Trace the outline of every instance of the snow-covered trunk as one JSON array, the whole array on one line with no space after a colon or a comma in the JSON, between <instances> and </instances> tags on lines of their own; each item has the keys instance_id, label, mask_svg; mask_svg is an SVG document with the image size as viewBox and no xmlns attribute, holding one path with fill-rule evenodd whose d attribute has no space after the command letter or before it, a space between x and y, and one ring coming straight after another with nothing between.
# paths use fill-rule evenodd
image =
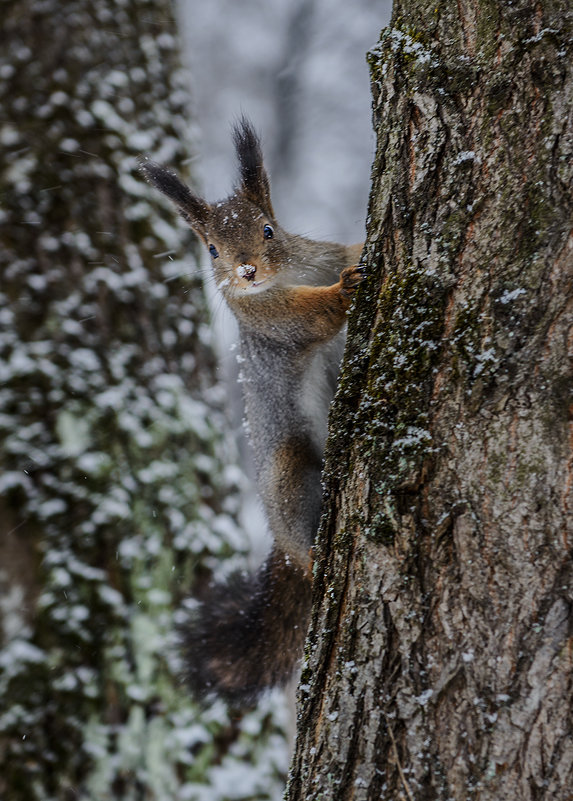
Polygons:
<instances>
[{"instance_id":1,"label":"snow-covered trunk","mask_svg":"<svg viewBox=\"0 0 573 801\"><path fill-rule=\"evenodd\" d=\"M371 55L378 144L369 219L369 279L359 294L340 391L334 406L325 478L330 501L322 526L315 577L315 605L302 684L299 735L287 799L310 799L496 799L566 801L573 789L573 431L572 414L573 364L573 87L572 12L566 3L545 1L436 3L425 0L396 0L392 23Z\"/></svg>"},{"instance_id":2,"label":"snow-covered trunk","mask_svg":"<svg viewBox=\"0 0 573 801\"><path fill-rule=\"evenodd\" d=\"M205 306L189 236L173 215L137 173L138 154L149 154L183 172L188 150L187 78L179 69L171 3L166 0L68 0L16 0L3 4L0 43L0 471L0 796L7 801L82 798L175 799L185 784L185 798L198 798L210 758L220 760L241 734L241 720L231 721L221 707L201 719L182 685L171 644L177 609L196 575L206 577L205 555L224 556L243 542L234 522L237 500L234 472L225 469L224 427ZM238 758L247 796L259 789L242 752ZM263 748L265 787L275 787L276 761ZM223 797L224 758L209 798ZM261 745L264 740L259 719L249 722Z\"/></svg>"}]
</instances>

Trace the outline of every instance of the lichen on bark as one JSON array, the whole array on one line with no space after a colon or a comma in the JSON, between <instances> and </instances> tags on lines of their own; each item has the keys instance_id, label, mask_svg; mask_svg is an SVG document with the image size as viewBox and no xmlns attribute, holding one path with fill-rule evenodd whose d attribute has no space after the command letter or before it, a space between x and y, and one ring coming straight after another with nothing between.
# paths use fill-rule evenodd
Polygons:
<instances>
[{"instance_id":1,"label":"lichen on bark","mask_svg":"<svg viewBox=\"0 0 573 801\"><path fill-rule=\"evenodd\" d=\"M451 3L397 0L391 25L370 55L377 143L368 221L368 281L360 291L350 324L346 360L332 416L325 471L326 505L317 548L315 599L304 673L298 739L287 799L313 798L568 799L573 781L573 722L571 718L571 619L573 577L570 551L573 472L571 411L573 302L573 134L572 13L563 3Z\"/></svg>"}]
</instances>

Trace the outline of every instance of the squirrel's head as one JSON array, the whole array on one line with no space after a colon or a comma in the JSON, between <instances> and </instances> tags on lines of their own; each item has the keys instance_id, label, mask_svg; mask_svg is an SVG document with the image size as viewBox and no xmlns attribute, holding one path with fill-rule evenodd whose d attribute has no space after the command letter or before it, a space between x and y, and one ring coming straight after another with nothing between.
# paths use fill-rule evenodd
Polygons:
<instances>
[{"instance_id":1,"label":"squirrel's head","mask_svg":"<svg viewBox=\"0 0 573 801\"><path fill-rule=\"evenodd\" d=\"M255 293L271 285L281 267L286 261L285 234L276 222L271 202L269 180L264 166L260 142L250 122L244 116L232 131L239 164L239 181L233 194L225 200L212 204L197 196L173 173L162 166L150 161L142 162L141 169L148 181L169 198L176 206L180 214L209 249L217 286L229 297L242 293L248 294Z\"/></svg>"}]
</instances>

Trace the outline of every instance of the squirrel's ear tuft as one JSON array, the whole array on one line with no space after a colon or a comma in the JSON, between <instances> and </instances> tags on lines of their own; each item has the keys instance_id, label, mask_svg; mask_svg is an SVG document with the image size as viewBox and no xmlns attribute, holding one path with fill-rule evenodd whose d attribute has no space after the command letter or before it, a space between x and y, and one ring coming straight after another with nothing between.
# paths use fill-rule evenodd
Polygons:
<instances>
[{"instance_id":1,"label":"squirrel's ear tuft","mask_svg":"<svg viewBox=\"0 0 573 801\"><path fill-rule=\"evenodd\" d=\"M269 179L263 164L263 156L260 141L250 121L244 115L233 128L233 139L239 163L240 177L241 181L240 190L266 214L274 220L274 214L271 202Z\"/></svg>"},{"instance_id":2,"label":"squirrel's ear tuft","mask_svg":"<svg viewBox=\"0 0 573 801\"><path fill-rule=\"evenodd\" d=\"M204 238L210 210L208 203L192 193L190 189L181 181L177 175L158 163L144 159L141 159L139 167L148 182L160 191L176 205L180 214L195 232Z\"/></svg>"}]
</instances>

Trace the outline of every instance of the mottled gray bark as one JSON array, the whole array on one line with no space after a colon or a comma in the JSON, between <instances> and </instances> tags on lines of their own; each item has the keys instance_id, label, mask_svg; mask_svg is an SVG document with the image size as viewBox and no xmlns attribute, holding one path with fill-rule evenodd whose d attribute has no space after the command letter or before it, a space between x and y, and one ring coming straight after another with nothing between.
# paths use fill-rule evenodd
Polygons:
<instances>
[{"instance_id":1,"label":"mottled gray bark","mask_svg":"<svg viewBox=\"0 0 573 801\"><path fill-rule=\"evenodd\" d=\"M396 0L392 24L370 56L378 140L369 217L369 280L360 292L350 330L346 365L333 414L325 479L329 500L321 531L315 575L315 604L302 683L299 733L287 799L455 799L564 801L573 798L573 519L573 233L573 86L572 13L568 3L546 1L431 3L426 0Z\"/></svg>"},{"instance_id":2,"label":"mottled gray bark","mask_svg":"<svg viewBox=\"0 0 573 801\"><path fill-rule=\"evenodd\" d=\"M248 796L257 788L247 764L254 731L260 750L266 724L251 720L251 734L221 708L202 717L181 681L173 635L177 610L195 578L208 578L208 566L231 554L231 542L243 544L234 522L236 471L225 470L224 428L205 304L188 235L138 174L138 155L147 153L184 173L188 150L187 78L179 69L172 5L168 0L15 0L3 3L0 42L0 586L0 797L6 801L141 799L153 801L200 797L209 779L213 798L221 799L223 781L205 777L213 761L222 775L233 742ZM265 760L265 787L272 788L277 770L272 756Z\"/></svg>"}]
</instances>

